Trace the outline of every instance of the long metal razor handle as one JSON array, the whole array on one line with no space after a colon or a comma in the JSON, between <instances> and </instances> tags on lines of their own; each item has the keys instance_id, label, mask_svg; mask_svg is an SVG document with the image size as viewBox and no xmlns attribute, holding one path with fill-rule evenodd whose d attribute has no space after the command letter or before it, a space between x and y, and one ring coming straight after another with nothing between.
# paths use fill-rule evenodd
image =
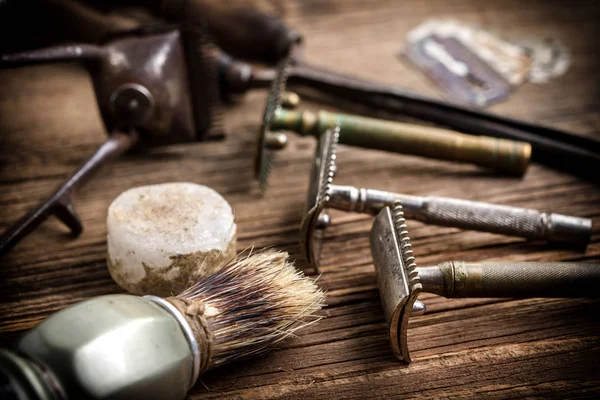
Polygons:
<instances>
[{"instance_id":1,"label":"long metal razor handle","mask_svg":"<svg viewBox=\"0 0 600 400\"><path fill-rule=\"evenodd\" d=\"M590 219L509 206L451 198L432 196L414 196L397 193L338 185L332 185L328 207L349 211L367 213L375 215L384 207L399 199L402 203L405 215L409 218L418 220L425 223L527 238L586 245L591 239L592 223Z\"/></svg>"},{"instance_id":2,"label":"long metal razor handle","mask_svg":"<svg viewBox=\"0 0 600 400\"><path fill-rule=\"evenodd\" d=\"M508 173L521 175L526 171L531 154L531 147L528 143L482 136L469 135L451 130L345 114L337 114L321 111L316 115L309 112L299 112L282 110L276 117L272 124L273 129L290 129L302 134L310 134L318 137L324 131L339 125L341 130L340 143L367 148L410 154L444 160L470 163Z\"/></svg>"},{"instance_id":3,"label":"long metal razor handle","mask_svg":"<svg viewBox=\"0 0 600 400\"><path fill-rule=\"evenodd\" d=\"M434 293L450 298L461 297L506 297L515 298L536 297L595 298L600 297L600 264L591 264L556 262L480 262L448 261L435 266L418 268L418 273L423 286L423 291Z\"/></svg>"}]
</instances>

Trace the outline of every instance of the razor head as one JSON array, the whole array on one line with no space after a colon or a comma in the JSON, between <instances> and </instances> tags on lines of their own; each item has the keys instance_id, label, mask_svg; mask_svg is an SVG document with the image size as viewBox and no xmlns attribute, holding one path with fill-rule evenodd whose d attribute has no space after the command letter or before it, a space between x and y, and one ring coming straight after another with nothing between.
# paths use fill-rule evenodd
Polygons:
<instances>
[{"instance_id":1,"label":"razor head","mask_svg":"<svg viewBox=\"0 0 600 400\"><path fill-rule=\"evenodd\" d=\"M275 155L274 150L269 148L267 139L272 121L275 115L281 106L282 95L286 87L291 61L290 55L280 61L276 68L276 74L271 84L266 102L257 145L258 145L255 157L255 177L259 179L261 189L265 189L268 182L268 178L274 162Z\"/></svg>"},{"instance_id":2,"label":"razor head","mask_svg":"<svg viewBox=\"0 0 600 400\"><path fill-rule=\"evenodd\" d=\"M381 210L375 219L371 232L370 244L380 295L389 329L389 336L395 355L400 359L407 363L411 361L409 350L407 344L407 331L409 318L415 302L422 289L421 283L417 273L417 268L406 226L403 210L400 202L396 202L391 206L387 206Z\"/></svg>"},{"instance_id":3,"label":"razor head","mask_svg":"<svg viewBox=\"0 0 600 400\"><path fill-rule=\"evenodd\" d=\"M321 245L323 237L323 231L325 227L323 223L326 215L323 211L330 197L330 191L336 167L336 156L337 146L339 139L340 130L337 126L326 131L319 138L312 167L311 172L308 194L304 216L301 225L301 248L304 256L308 263L318 269L320 262Z\"/></svg>"}]
</instances>

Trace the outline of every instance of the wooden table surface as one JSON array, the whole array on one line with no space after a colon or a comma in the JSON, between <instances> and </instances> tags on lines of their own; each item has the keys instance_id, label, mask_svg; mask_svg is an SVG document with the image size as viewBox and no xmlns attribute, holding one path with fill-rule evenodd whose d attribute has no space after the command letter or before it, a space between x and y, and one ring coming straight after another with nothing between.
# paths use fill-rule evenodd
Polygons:
<instances>
[{"instance_id":1,"label":"wooden table surface","mask_svg":"<svg viewBox=\"0 0 600 400\"><path fill-rule=\"evenodd\" d=\"M429 312L410 321L409 342L414 360L408 367L397 362L389 349L368 243L372 217L334 211L332 225L328 228L319 285L328 292L324 318L267 356L210 371L192 391L191 398L476 398L554 397L559 398L600 398L600 302L593 300L530 299L526 300L473 299L449 300L432 295L422 295ZM234 207L238 223L239 247L270 245L288 251L298 267L313 275L300 254L298 236L314 144L314 139L292 137L289 146L277 159L270 186L262 198L252 177L253 152L265 91L255 91L227 110L225 123L231 134L225 142L174 146L139 155L128 155L109 165L75 196L75 205L86 227L83 235L73 240L56 220L49 220L0 261L0 346L9 346L18 335L69 304L94 296L122 292L108 274L105 261L106 209L119 193L134 186L175 181L190 181L210 186L222 194ZM600 67L597 47L599 11L596 2L438 0L372 1L313 0L285 2L285 19L307 37L307 59L321 65L400 86L424 95L439 97L441 92L417 71L395 58L407 32L429 17L446 16L477 23L514 36L547 35L560 39L571 51L572 65L567 74L544 85L525 84L506 102L490 108L493 112L598 137ZM600 191L597 186L534 164L523 179L493 176L475 167L394 154L341 147L337 182L414 194L432 194L529 207L594 219L593 243L582 251L497 235L430 226L408 221L417 262L421 265L448 260L600 261ZM105 138L87 72L74 65L53 65L0 72L0 228L4 228L41 200ZM316 104L304 102L302 107L316 109Z\"/></svg>"}]
</instances>

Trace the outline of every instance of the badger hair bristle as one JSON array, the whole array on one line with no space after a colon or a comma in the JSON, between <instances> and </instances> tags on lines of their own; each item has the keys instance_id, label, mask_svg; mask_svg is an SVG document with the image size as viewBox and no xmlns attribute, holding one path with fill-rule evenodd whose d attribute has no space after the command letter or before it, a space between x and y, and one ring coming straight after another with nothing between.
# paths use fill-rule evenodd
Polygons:
<instances>
[{"instance_id":1,"label":"badger hair bristle","mask_svg":"<svg viewBox=\"0 0 600 400\"><path fill-rule=\"evenodd\" d=\"M273 345L290 336L296 331L320 319L316 314L324 304L324 293L315 285L314 281L295 268L285 252L268 249L249 254L233 260L221 270L186 290L176 297L190 304L201 303L205 320L212 337L212 354L209 369L242 358L258 355L269 351Z\"/></svg>"}]
</instances>

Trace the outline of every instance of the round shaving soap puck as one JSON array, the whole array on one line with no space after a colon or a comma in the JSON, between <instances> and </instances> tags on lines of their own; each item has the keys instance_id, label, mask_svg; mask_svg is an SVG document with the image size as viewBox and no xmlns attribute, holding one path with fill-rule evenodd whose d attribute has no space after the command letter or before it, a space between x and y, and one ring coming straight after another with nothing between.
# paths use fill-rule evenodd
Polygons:
<instances>
[{"instance_id":1,"label":"round shaving soap puck","mask_svg":"<svg viewBox=\"0 0 600 400\"><path fill-rule=\"evenodd\" d=\"M211 188L191 183L167 183L133 188L124 192L113 201L108 210L107 225L108 268L112 277L119 286L131 293L141 295L150 294L161 296L177 294L193 283L212 274L221 268L236 255L236 226L232 209L225 199Z\"/></svg>"}]
</instances>

